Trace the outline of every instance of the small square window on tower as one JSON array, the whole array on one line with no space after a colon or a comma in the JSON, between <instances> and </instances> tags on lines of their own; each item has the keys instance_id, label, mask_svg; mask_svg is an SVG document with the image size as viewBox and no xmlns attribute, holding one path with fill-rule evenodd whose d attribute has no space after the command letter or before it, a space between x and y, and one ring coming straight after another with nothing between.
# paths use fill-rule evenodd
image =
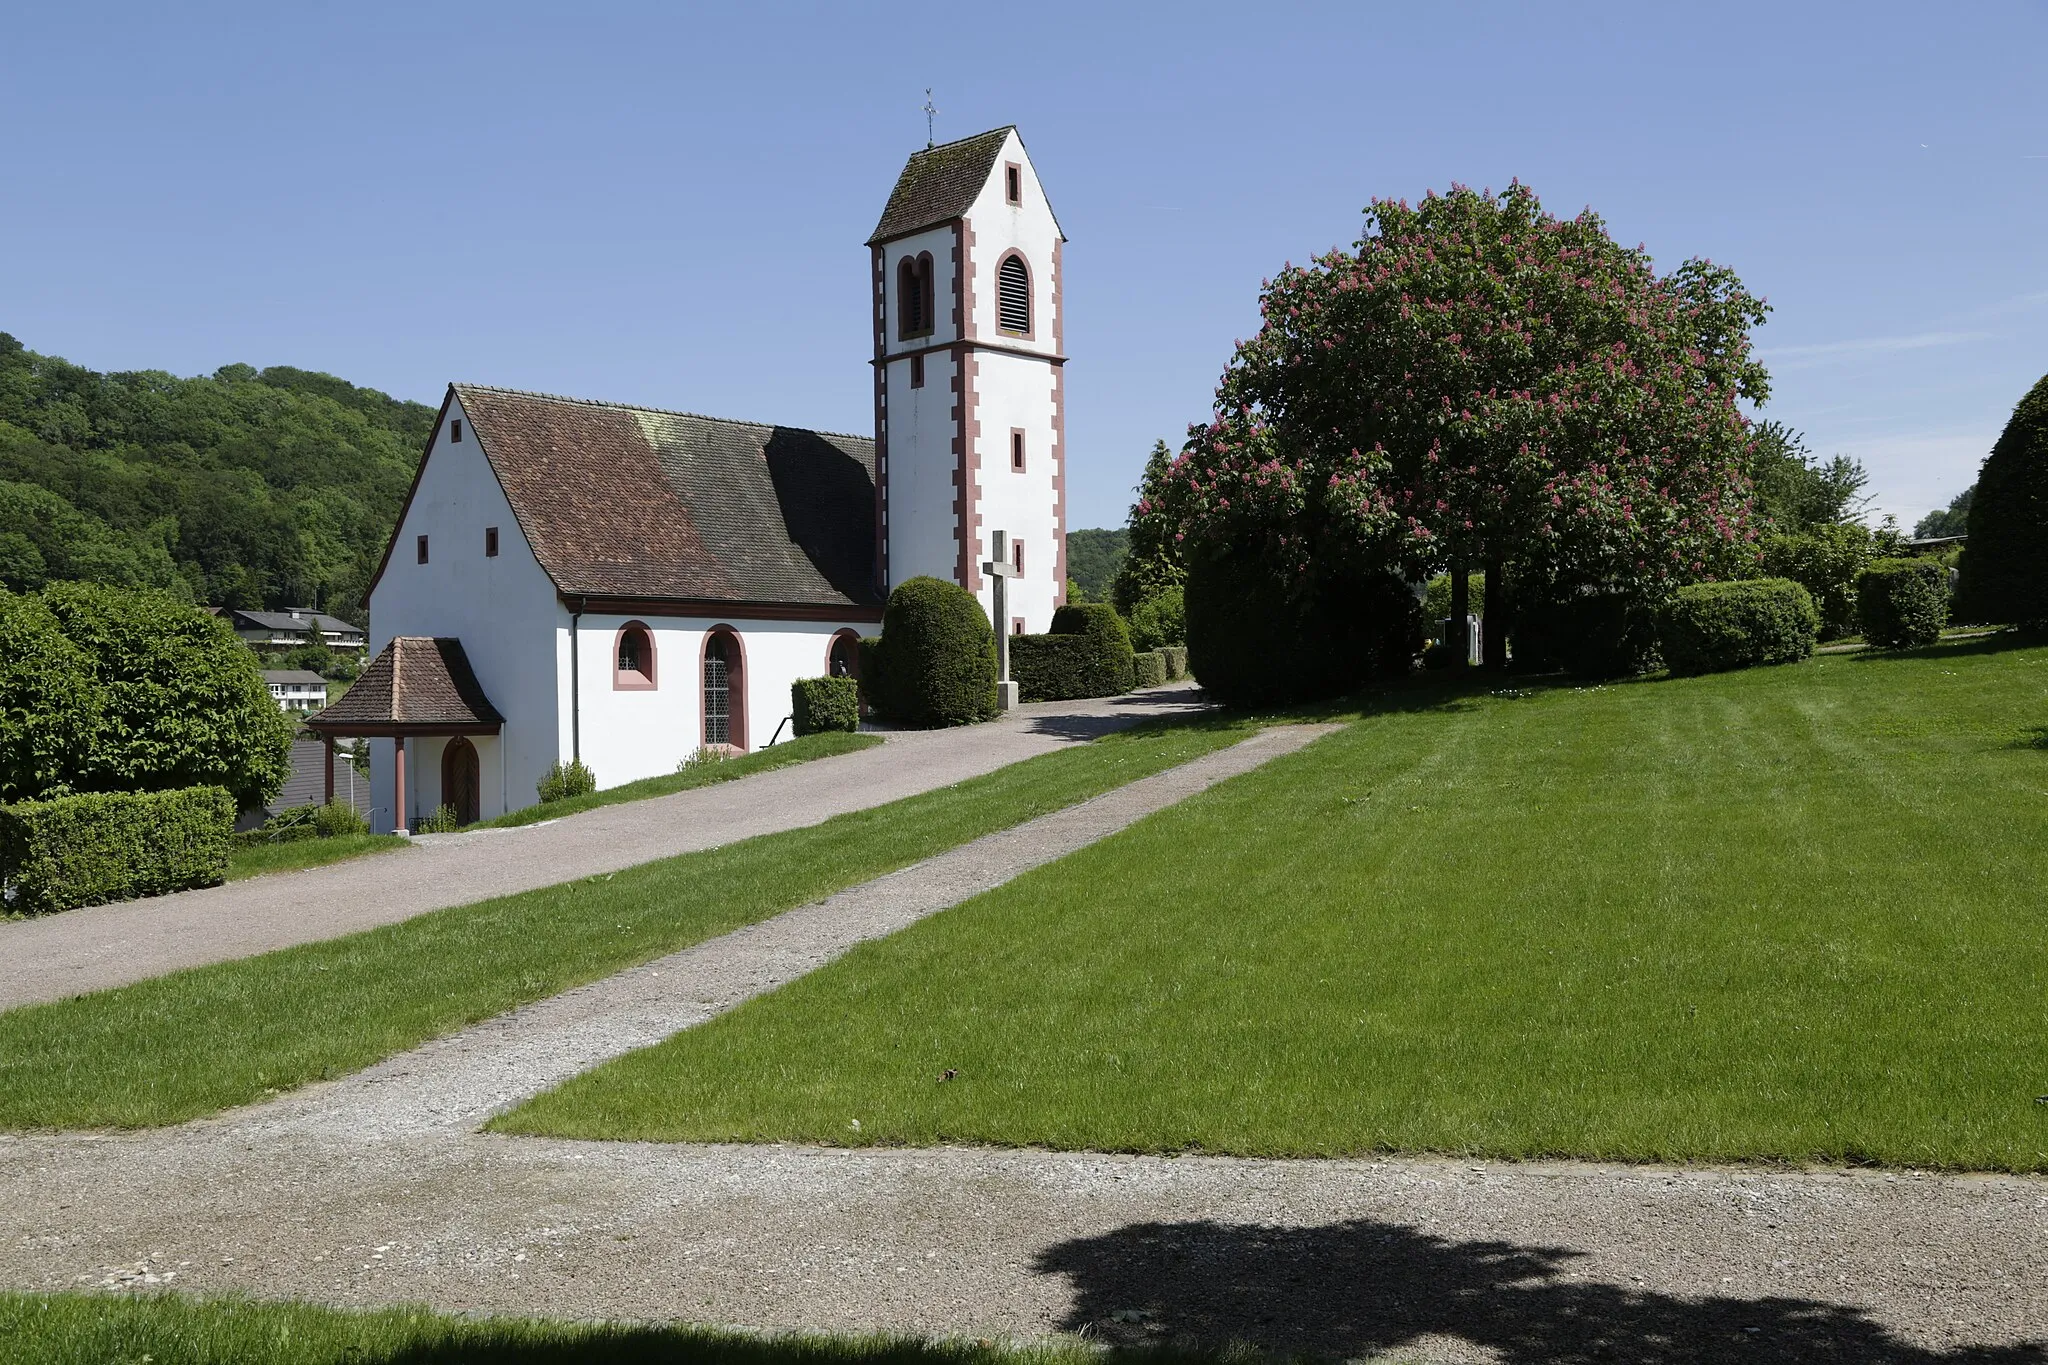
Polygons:
<instances>
[{"instance_id":1,"label":"small square window on tower","mask_svg":"<svg viewBox=\"0 0 2048 1365\"><path fill-rule=\"evenodd\" d=\"M1012 205L1021 205L1022 201L1021 167L1015 163L1005 163L1006 201Z\"/></svg>"},{"instance_id":2,"label":"small square window on tower","mask_svg":"<svg viewBox=\"0 0 2048 1365\"><path fill-rule=\"evenodd\" d=\"M485 528L485 551L486 557L497 557L499 553L499 528L492 526Z\"/></svg>"},{"instance_id":3,"label":"small square window on tower","mask_svg":"<svg viewBox=\"0 0 2048 1365\"><path fill-rule=\"evenodd\" d=\"M1025 624L1025 619L1021 617L1012 617L1012 635L1022 635L1026 633Z\"/></svg>"},{"instance_id":4,"label":"small square window on tower","mask_svg":"<svg viewBox=\"0 0 2048 1365\"><path fill-rule=\"evenodd\" d=\"M925 358L923 354L917 354L910 357L909 365L910 385L914 388L920 388L924 386L925 380Z\"/></svg>"},{"instance_id":5,"label":"small square window on tower","mask_svg":"<svg viewBox=\"0 0 2048 1365\"><path fill-rule=\"evenodd\" d=\"M416 539L416 545L417 563L424 565L429 562L429 536L420 534Z\"/></svg>"},{"instance_id":6,"label":"small square window on tower","mask_svg":"<svg viewBox=\"0 0 2048 1365\"><path fill-rule=\"evenodd\" d=\"M1011 438L1011 467L1014 472L1023 472L1026 467L1026 437L1023 429L1012 429Z\"/></svg>"},{"instance_id":7,"label":"small square window on tower","mask_svg":"<svg viewBox=\"0 0 2048 1365\"><path fill-rule=\"evenodd\" d=\"M459 443L463 440L462 421L454 418L450 423L450 435L451 443Z\"/></svg>"}]
</instances>

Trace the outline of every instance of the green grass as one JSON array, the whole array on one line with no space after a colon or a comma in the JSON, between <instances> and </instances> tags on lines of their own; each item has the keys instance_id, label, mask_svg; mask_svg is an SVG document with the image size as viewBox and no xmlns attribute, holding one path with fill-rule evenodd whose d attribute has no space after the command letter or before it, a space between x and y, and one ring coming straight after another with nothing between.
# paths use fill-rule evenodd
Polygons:
<instances>
[{"instance_id":1,"label":"green grass","mask_svg":"<svg viewBox=\"0 0 2048 1365\"><path fill-rule=\"evenodd\" d=\"M1863 1162L2048 1171L2048 968L2048 650L1981 641L1708 677L1578 689L1535 686L1394 694L1341 734L1236 779L692 1030L570 1081L496 1122L501 1131L601 1138L1031 1144L1077 1149L1327 1155L1409 1150L1526 1158Z\"/></svg>"},{"instance_id":2,"label":"green grass","mask_svg":"<svg viewBox=\"0 0 2048 1365\"><path fill-rule=\"evenodd\" d=\"M1056 751L963 783L824 822L588 879L427 914L358 934L179 973L100 993L0 1013L0 1128L162 1125L259 1099L269 1093L350 1072L431 1038L802 904L1205 753L1243 737L1243 722L1212 720L1140 729Z\"/></svg>"},{"instance_id":3,"label":"green grass","mask_svg":"<svg viewBox=\"0 0 2048 1365\"><path fill-rule=\"evenodd\" d=\"M590 809L660 796L727 781L815 759L859 751L883 742L877 735L829 732L793 739L740 757L693 766L679 772L643 779L583 795L518 810L464 828L484 828L522 826L575 814Z\"/></svg>"},{"instance_id":4,"label":"green grass","mask_svg":"<svg viewBox=\"0 0 2048 1365\"><path fill-rule=\"evenodd\" d=\"M125 1297L81 1293L37 1294L0 1293L0 1344L10 1365L365 1365L433 1362L437 1365L1069 1365L1094 1365L1104 1354L1074 1342L1018 1347L969 1340L928 1341L905 1337L808 1334L765 1336L698 1326L559 1322L529 1318L452 1316L416 1307L361 1311L233 1298L203 1300L160 1294ZM1225 1357L1148 1351L1144 1359L1154 1365Z\"/></svg>"},{"instance_id":5,"label":"green grass","mask_svg":"<svg viewBox=\"0 0 2048 1365\"><path fill-rule=\"evenodd\" d=\"M408 845L408 840L396 835L363 834L309 839L280 843L237 846L232 852L226 880L235 881L269 873L322 865Z\"/></svg>"}]
</instances>

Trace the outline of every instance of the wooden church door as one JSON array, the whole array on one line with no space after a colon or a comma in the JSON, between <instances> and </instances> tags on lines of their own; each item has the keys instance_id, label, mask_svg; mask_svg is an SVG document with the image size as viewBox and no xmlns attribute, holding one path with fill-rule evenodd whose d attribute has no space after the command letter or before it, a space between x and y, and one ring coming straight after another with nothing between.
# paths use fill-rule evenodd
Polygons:
<instances>
[{"instance_id":1,"label":"wooden church door","mask_svg":"<svg viewBox=\"0 0 2048 1365\"><path fill-rule=\"evenodd\" d=\"M478 753L467 737L455 736L444 748L442 760L442 802L454 809L458 823L465 825L474 823L480 818L479 803L480 774Z\"/></svg>"}]
</instances>

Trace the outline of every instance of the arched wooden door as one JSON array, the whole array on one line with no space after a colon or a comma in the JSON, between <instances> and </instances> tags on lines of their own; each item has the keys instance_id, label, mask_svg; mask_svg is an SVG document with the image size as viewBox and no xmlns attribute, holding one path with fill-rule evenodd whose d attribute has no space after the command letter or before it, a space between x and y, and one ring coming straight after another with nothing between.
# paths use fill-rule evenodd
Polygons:
<instances>
[{"instance_id":1,"label":"arched wooden door","mask_svg":"<svg viewBox=\"0 0 2048 1365\"><path fill-rule=\"evenodd\" d=\"M456 736L447 743L443 750L441 788L443 803L453 808L459 823L465 825L474 823L480 818L479 801L480 779L478 752L466 737Z\"/></svg>"}]
</instances>

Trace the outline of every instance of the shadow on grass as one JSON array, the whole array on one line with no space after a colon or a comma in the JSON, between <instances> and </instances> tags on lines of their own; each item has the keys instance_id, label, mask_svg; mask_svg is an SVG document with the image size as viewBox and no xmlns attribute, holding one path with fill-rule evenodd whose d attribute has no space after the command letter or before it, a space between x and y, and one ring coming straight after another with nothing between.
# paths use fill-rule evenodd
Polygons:
<instances>
[{"instance_id":1,"label":"shadow on grass","mask_svg":"<svg viewBox=\"0 0 2048 1365\"><path fill-rule=\"evenodd\" d=\"M2008 628L1989 634L1940 641L1930 645L1899 649L1888 649L1872 646L1863 651L1839 656L1862 665L1910 659L1954 659L2003 653L2048 645L2048 632L2015 628Z\"/></svg>"},{"instance_id":2,"label":"shadow on grass","mask_svg":"<svg viewBox=\"0 0 2048 1365\"><path fill-rule=\"evenodd\" d=\"M1112 1346L1156 1345L1184 1352L1215 1351L1237 1344L1282 1357L1349 1359L1397 1350L1428 1334L1480 1346L1505 1365L1547 1365L1603 1359L1650 1363L1737 1360L1768 1365L1826 1359L1901 1365L1946 1362L2041 1362L2038 1346L1964 1347L1952 1352L1930 1351L1902 1340L1858 1307L1792 1298L1682 1298L1600 1281L1566 1280L1565 1270L1582 1252L1499 1241L1452 1241L1392 1223L1357 1220L1299 1229L1209 1222L1137 1224L1056 1245L1039 1255L1036 1270L1070 1278L1076 1299L1063 1327Z\"/></svg>"}]
</instances>

